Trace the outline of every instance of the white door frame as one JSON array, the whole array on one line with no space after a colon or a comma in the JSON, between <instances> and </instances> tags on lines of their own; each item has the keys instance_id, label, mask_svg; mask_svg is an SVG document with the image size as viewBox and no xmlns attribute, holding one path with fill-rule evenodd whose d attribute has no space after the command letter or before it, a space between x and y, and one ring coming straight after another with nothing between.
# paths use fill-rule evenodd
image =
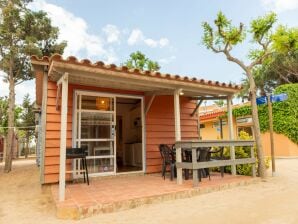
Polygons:
<instances>
[{"instance_id":1,"label":"white door frame","mask_svg":"<svg viewBox=\"0 0 298 224\"><path fill-rule=\"evenodd\" d=\"M86 90L74 89L73 100L73 118L72 125L73 129L72 136L72 143L73 147L76 147L77 125L77 96L80 94L91 96L97 96L110 97L115 98L115 106L114 108L115 112L114 114L115 118L114 122L116 122L116 118L117 114L116 109L117 101L117 97L120 98L141 99L141 111L142 133L142 170L138 171L123 172L119 173L117 172L116 167L117 163L116 158L116 153L117 149L116 144L116 133L114 136L114 172L110 172L102 173L91 174L90 176L97 176L118 175L136 173L144 173L145 171L145 157L146 159L145 150L145 123L144 102L144 96L125 94L111 93L107 92L95 91ZM78 102L81 103L81 100Z\"/></svg>"}]
</instances>

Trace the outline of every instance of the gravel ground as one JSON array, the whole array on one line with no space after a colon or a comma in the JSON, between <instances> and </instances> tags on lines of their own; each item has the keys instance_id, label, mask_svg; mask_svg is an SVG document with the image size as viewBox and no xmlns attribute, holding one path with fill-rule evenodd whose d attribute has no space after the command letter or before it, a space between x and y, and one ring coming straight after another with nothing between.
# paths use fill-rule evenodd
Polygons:
<instances>
[{"instance_id":1,"label":"gravel ground","mask_svg":"<svg viewBox=\"0 0 298 224\"><path fill-rule=\"evenodd\" d=\"M13 171L8 174L3 174L3 164L0 164L0 223L20 224L51 223L123 223L132 224L136 223L140 224L145 223L217 223L238 223L271 224L298 223L298 159L279 159L276 163L278 173L276 177L268 177L265 181L247 186L239 187L218 192L211 193L190 198L164 202L159 204L147 205L138 208L120 212L108 214L102 214L78 221L66 220L58 220L55 216L55 210L51 198L49 188L42 188L39 184L39 179L38 168L34 165L34 160L16 161L13 166Z\"/></svg>"}]
</instances>

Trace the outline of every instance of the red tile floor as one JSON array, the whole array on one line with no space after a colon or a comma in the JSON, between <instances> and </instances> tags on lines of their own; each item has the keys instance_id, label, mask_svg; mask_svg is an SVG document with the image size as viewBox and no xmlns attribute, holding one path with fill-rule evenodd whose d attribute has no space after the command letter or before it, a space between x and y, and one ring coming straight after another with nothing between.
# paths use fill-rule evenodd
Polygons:
<instances>
[{"instance_id":1,"label":"red tile floor","mask_svg":"<svg viewBox=\"0 0 298 224\"><path fill-rule=\"evenodd\" d=\"M139 176L117 176L109 178L94 178L90 180L90 185L83 183L70 183L66 184L66 196L64 202L58 202L58 185L52 185L52 191L53 197L56 205L58 218L71 219L78 219L90 216L95 214L111 212L133 208L145 204L159 202L166 200L189 197L204 193L225 189L240 185L245 185L258 180L258 178L254 178L247 176L233 176L225 174L224 178L221 178L220 174L215 173L211 175L211 180L204 177L197 188L192 188L192 179L184 181L182 185L177 185L176 180L170 182L169 178L163 179L160 174Z\"/></svg>"}]
</instances>

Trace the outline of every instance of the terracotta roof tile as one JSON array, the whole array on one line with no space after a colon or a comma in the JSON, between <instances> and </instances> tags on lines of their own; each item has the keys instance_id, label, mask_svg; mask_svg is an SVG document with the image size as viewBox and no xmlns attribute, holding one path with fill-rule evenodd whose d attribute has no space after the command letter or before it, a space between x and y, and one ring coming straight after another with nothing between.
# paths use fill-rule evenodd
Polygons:
<instances>
[{"instance_id":1,"label":"terracotta roof tile","mask_svg":"<svg viewBox=\"0 0 298 224\"><path fill-rule=\"evenodd\" d=\"M214 112L210 112L205 114L200 115L200 120L202 120L202 121L214 118L218 118L217 117L225 114L225 111L218 111Z\"/></svg>"},{"instance_id":2,"label":"terracotta roof tile","mask_svg":"<svg viewBox=\"0 0 298 224\"><path fill-rule=\"evenodd\" d=\"M138 69L129 69L125 66L116 66L115 64L105 65L104 62L100 61L93 63L88 59L84 59L79 61L76 57L70 55L67 59L63 59L62 55L56 54L52 55L54 56L49 57L45 56L41 58L39 58L35 55L31 56L31 60L34 65L34 61L38 62L42 62L51 64L53 62L51 61L65 62L73 64L81 65L85 66L103 68L109 70L119 71L132 73L136 75L143 75L156 77L166 79L171 79L179 81L188 82L200 83L200 84L216 86L227 88L231 88L233 89L240 90L242 87L239 85L234 85L230 83L228 84L217 81L214 82L210 80L200 79L198 79L194 77L192 78L188 76L183 76L167 74L163 74L159 72L142 71Z\"/></svg>"}]
</instances>

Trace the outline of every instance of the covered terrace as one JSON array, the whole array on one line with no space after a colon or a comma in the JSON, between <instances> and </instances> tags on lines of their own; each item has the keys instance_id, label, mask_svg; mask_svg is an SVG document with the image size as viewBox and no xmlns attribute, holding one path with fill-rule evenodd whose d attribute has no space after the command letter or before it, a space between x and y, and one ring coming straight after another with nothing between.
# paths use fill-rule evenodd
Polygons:
<instances>
[{"instance_id":1,"label":"covered terrace","mask_svg":"<svg viewBox=\"0 0 298 224\"><path fill-rule=\"evenodd\" d=\"M181 150L185 144L191 144L191 148L202 146L210 143L199 140L199 128L200 126L197 114L198 108L204 100L215 100L222 99L227 101L228 109L228 119L230 142L222 142L224 146L231 146L231 160L221 162L232 167L232 175L236 176L236 164L241 164L235 160L234 146L240 142L233 142L233 130L232 109L231 104L233 95L241 89L241 86L188 77L184 76L165 74L158 72L141 71L137 69L129 69L125 66L121 67L112 64L107 66L102 62L91 63L88 59L80 61L74 57L69 57L65 60L59 55L55 55L50 58L46 57L40 58L33 56L31 60L36 74L37 90L41 94L37 94L42 102L42 113L46 113L47 104L48 82L55 82L57 86L56 103L56 110L59 111L60 120L59 155L59 176L58 199L61 203L65 200L66 162L66 148L68 144L68 130L67 126L69 110L69 86L72 85L94 87L103 89L111 92L120 91L125 91L129 94L135 94L143 97L146 99L142 106L142 129L143 133L142 137L143 151L143 163L146 164L146 117L155 99L159 96L172 96L174 117L173 121L175 129L175 141L177 145L177 184L182 185L182 169L186 168L196 170L203 167L193 162L191 165L182 163L181 154ZM189 114L189 119L197 119L197 125L196 138L190 140L182 141L181 136L183 134L181 130L181 111L183 108L180 104L182 98L197 103ZM44 118L42 125L44 127L43 134L46 135L47 129L46 130L47 122ZM147 173L145 164L143 166L143 173ZM76 142L72 139L72 146L76 147ZM253 163L254 159L250 160L241 162ZM197 186L195 177L193 181L194 186ZM44 148L47 140L43 139ZM211 165L202 164L207 167L212 167ZM220 141L215 145L221 145ZM215 166L220 165L224 164L215 164ZM116 156L112 157L116 160Z\"/></svg>"}]
</instances>

